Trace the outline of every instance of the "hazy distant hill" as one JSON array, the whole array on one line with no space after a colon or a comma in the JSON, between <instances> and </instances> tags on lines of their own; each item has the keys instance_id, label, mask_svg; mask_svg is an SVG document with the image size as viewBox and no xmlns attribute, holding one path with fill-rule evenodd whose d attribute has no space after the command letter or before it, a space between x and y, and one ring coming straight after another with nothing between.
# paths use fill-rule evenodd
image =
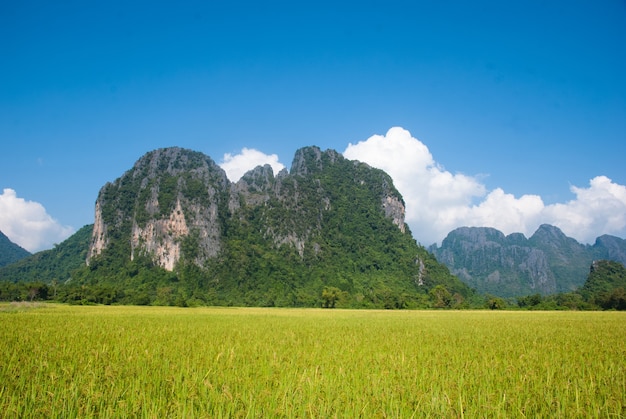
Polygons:
<instances>
[{"instance_id":1,"label":"hazy distant hill","mask_svg":"<svg viewBox=\"0 0 626 419\"><path fill-rule=\"evenodd\" d=\"M12 242L5 234L0 231L0 267L8 265L17 261L30 255L30 252L24 249L20 246Z\"/></svg>"},{"instance_id":2,"label":"hazy distant hill","mask_svg":"<svg viewBox=\"0 0 626 419\"><path fill-rule=\"evenodd\" d=\"M438 260L448 266L450 270L464 282L481 293L488 293L504 297L527 295L535 293L548 294L573 291L585 283L591 263L597 259L611 259L622 263L626 262L626 240L606 235L598 238L593 246L584 245L571 238L564 235L559 228L549 225L541 225L535 233L528 239L518 232L507 236L495 229L480 227L463 227L450 232L440 247L433 246L430 250L434 253Z\"/></svg>"},{"instance_id":3,"label":"hazy distant hill","mask_svg":"<svg viewBox=\"0 0 626 419\"><path fill-rule=\"evenodd\" d=\"M235 183L229 181L224 171L209 157L201 153L178 148L159 149L146 154L118 179L102 187L96 202L96 214L91 240L81 251L88 263L72 273L70 285L87 285L68 295L69 299L143 304L213 304L299 306L333 305L395 308L427 305L434 297L429 292L437 287L437 304L457 305L472 292L428 252L416 243L404 221L404 202L387 173L359 162L348 160L333 150L323 151L316 147L307 147L296 151L290 171L284 170L275 176L268 165L251 170ZM0 278L15 279L16 270L10 275L0 274ZM64 278L67 271L45 277ZM43 268L36 264L28 269L35 271ZM75 242L85 243L83 236Z\"/></svg>"},{"instance_id":4,"label":"hazy distant hill","mask_svg":"<svg viewBox=\"0 0 626 419\"><path fill-rule=\"evenodd\" d=\"M597 258L621 262L622 264L626 264L626 240L621 238L609 235L602 235L596 239L594 246L593 246L597 253Z\"/></svg>"}]
</instances>

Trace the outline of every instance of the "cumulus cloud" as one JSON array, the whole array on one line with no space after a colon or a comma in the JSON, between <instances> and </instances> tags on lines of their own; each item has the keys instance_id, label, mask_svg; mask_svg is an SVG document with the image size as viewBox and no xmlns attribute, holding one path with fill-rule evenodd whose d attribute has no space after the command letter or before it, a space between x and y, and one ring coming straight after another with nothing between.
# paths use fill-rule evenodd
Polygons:
<instances>
[{"instance_id":1,"label":"cumulus cloud","mask_svg":"<svg viewBox=\"0 0 626 419\"><path fill-rule=\"evenodd\" d=\"M63 226L49 215L40 203L26 200L17 196L16 192L12 189L6 188L0 196L0 230L12 241L29 251L34 252L51 247L55 243L62 241L74 233L74 228L67 226Z\"/></svg>"},{"instance_id":2,"label":"cumulus cloud","mask_svg":"<svg viewBox=\"0 0 626 419\"><path fill-rule=\"evenodd\" d=\"M576 198L566 203L545 205L541 197L536 195L524 195L518 198L499 188L488 191L478 177L451 173L436 162L425 144L415 138L405 129L393 127L384 135L375 135L364 141L349 145L343 153L347 158L359 160L388 172L406 201L406 221L417 240L424 244L439 243L453 229L462 226L484 226L497 228L506 234L518 232L531 236L540 224L549 223L562 229L564 233L582 242L590 243L601 234L625 235L626 229L626 187L612 182L608 177L600 176L592 179L588 188L570 187Z\"/></svg>"},{"instance_id":3,"label":"cumulus cloud","mask_svg":"<svg viewBox=\"0 0 626 419\"><path fill-rule=\"evenodd\" d=\"M580 188L572 185L570 189L576 198L564 204L559 203L548 206L544 211L544 218L546 222L559 226L565 234L586 242L592 242L598 236L604 234L611 234L623 236L626 231L626 186L617 184L605 176L598 176L590 180L588 188Z\"/></svg>"},{"instance_id":4,"label":"cumulus cloud","mask_svg":"<svg viewBox=\"0 0 626 419\"><path fill-rule=\"evenodd\" d=\"M260 165L270 164L275 174L286 167L278 161L278 156L275 154L268 155L254 149L243 148L239 154L233 155L229 153L225 154L222 162L220 165L225 171L229 180L236 182L248 171Z\"/></svg>"}]
</instances>

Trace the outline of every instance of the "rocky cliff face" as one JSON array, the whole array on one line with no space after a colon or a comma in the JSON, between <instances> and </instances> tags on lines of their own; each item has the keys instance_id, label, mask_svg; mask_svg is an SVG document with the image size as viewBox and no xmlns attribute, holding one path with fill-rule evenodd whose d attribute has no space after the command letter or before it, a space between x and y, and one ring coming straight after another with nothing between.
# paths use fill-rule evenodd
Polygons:
<instances>
[{"instance_id":1,"label":"rocky cliff face","mask_svg":"<svg viewBox=\"0 0 626 419\"><path fill-rule=\"evenodd\" d=\"M402 233L406 231L404 220L404 203L388 175L359 162L349 161L333 150L323 151L316 147L308 147L296 151L290 172L285 170L274 176L270 165L260 166L248 172L236 183L229 182L224 171L207 156L200 153L178 148L159 149L146 154L133 167L114 182L106 184L97 197L93 235L87 258L88 264L106 251L133 260L138 257L147 257L159 266L171 271L182 258L186 259L201 267L220 253L224 245L224 236L230 224L249 224L252 218L263 228L262 234L277 246L291 245L302 258L306 252L320 253L324 246L320 237L324 222L335 207L342 207L341 189L353 188L367 200L374 202L378 212L392 222Z\"/></svg>"},{"instance_id":2,"label":"rocky cliff face","mask_svg":"<svg viewBox=\"0 0 626 419\"><path fill-rule=\"evenodd\" d=\"M404 308L428 306L430 299L428 291L441 284L454 296L454 303L460 305L472 292L412 238L404 223L405 203L386 173L360 162L348 160L333 150L323 151L316 147L307 147L296 151L290 171L284 170L275 175L270 166L257 166L235 183L229 182L223 170L204 154L177 148L160 149L147 154L118 179L102 187L96 203L95 223L87 257L88 265L76 271L72 280L79 284L99 284L121 290L121 301L136 304L201 304L268 306L320 306L324 288L333 289L344 307Z\"/></svg>"},{"instance_id":3,"label":"rocky cliff face","mask_svg":"<svg viewBox=\"0 0 626 419\"><path fill-rule=\"evenodd\" d=\"M489 293L505 297L519 296L537 293L546 294L572 291L584 284L591 262L596 259L612 259L623 263L626 259L626 241L612 236L601 236L594 246L586 246L564 235L559 228L549 225L541 225L535 233L528 239L518 232L507 236L493 228L463 227L450 232L439 248L435 247L430 248L440 262L444 264L465 283L483 293Z\"/></svg>"},{"instance_id":4,"label":"rocky cliff face","mask_svg":"<svg viewBox=\"0 0 626 419\"><path fill-rule=\"evenodd\" d=\"M626 240L614 236L606 235L602 235L596 239L596 241L593 247L596 249L596 259L604 259L619 262L626 265Z\"/></svg>"},{"instance_id":5,"label":"rocky cliff face","mask_svg":"<svg viewBox=\"0 0 626 419\"><path fill-rule=\"evenodd\" d=\"M478 228L462 227L451 232L442 243L441 249L433 248L436 257L464 282L479 291L502 296L521 295L532 292L549 293L555 292L557 288L555 279L548 267L548 261L545 253L531 247L523 236L517 235L506 236L498 230L491 228Z\"/></svg>"},{"instance_id":6,"label":"rocky cliff face","mask_svg":"<svg viewBox=\"0 0 626 419\"><path fill-rule=\"evenodd\" d=\"M145 155L131 169L113 183L108 183L101 189L96 204L94 230L87 260L88 262L109 247L111 240L115 240L115 249L132 260L138 256L148 256L159 266L171 271L182 255L181 247L190 235L197 239L197 246L192 257L198 265L219 253L221 228L218 218L224 200L223 191L227 190L229 183L223 170L208 157L200 153L178 148L157 149Z\"/></svg>"}]
</instances>

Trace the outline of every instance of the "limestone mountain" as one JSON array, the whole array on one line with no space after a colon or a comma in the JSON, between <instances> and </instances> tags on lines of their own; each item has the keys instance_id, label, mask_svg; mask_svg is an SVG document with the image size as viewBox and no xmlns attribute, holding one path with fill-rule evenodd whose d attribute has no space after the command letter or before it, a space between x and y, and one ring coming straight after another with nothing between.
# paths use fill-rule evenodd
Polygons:
<instances>
[{"instance_id":1,"label":"limestone mountain","mask_svg":"<svg viewBox=\"0 0 626 419\"><path fill-rule=\"evenodd\" d=\"M597 259L612 259L623 263L626 262L626 240L611 236L600 236L593 246L584 245L567 236L557 227L544 224L528 239L520 233L514 233L507 236L495 229L482 227L463 227L450 232L439 247L434 246L430 248L440 262L444 264L465 283L482 293L488 293L504 297L511 297L538 293L543 295L573 291L584 284L592 262Z\"/></svg>"},{"instance_id":2,"label":"limestone mountain","mask_svg":"<svg viewBox=\"0 0 626 419\"><path fill-rule=\"evenodd\" d=\"M270 166L258 167L248 172L238 182L229 182L225 173L211 158L201 153L179 148L169 148L152 151L141 157L129 171L102 188L97 198L93 233L87 254L87 267L75 275L77 283L99 283L123 291L122 302L128 300L166 304L182 300L192 303L260 305L318 305L323 290L332 287L346 306L398 307L416 305L428 298L428 291L436 285L443 285L453 294L466 298L471 292L425 249L416 243L404 221L404 202L387 173L357 161L350 161L335 151L306 146L296 152L290 169L274 175Z\"/></svg>"},{"instance_id":3,"label":"limestone mountain","mask_svg":"<svg viewBox=\"0 0 626 419\"><path fill-rule=\"evenodd\" d=\"M594 246L593 246L596 251L596 258L621 262L622 264L626 264L626 240L621 238L609 235L602 235L596 239Z\"/></svg>"},{"instance_id":4,"label":"limestone mountain","mask_svg":"<svg viewBox=\"0 0 626 419\"><path fill-rule=\"evenodd\" d=\"M113 183L108 183L101 189L96 202L93 235L87 258L88 263L105 250L110 254L132 260L140 256L146 256L164 269L171 271L182 256L181 248L193 238L198 239L192 255L186 255L201 266L208 258L216 256L221 249L223 224L221 219L229 199L229 183L224 171L208 157L200 153L177 148L157 149L145 155L137 161L134 167Z\"/></svg>"},{"instance_id":5,"label":"limestone mountain","mask_svg":"<svg viewBox=\"0 0 626 419\"><path fill-rule=\"evenodd\" d=\"M0 267L13 263L30 255L30 252L29 252L10 240L5 234L0 231Z\"/></svg>"}]
</instances>

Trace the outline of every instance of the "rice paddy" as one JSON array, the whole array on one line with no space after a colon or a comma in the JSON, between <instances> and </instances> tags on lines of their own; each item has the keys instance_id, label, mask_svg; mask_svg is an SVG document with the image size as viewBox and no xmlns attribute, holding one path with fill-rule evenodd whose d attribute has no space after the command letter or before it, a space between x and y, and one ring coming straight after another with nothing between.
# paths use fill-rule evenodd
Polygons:
<instances>
[{"instance_id":1,"label":"rice paddy","mask_svg":"<svg viewBox=\"0 0 626 419\"><path fill-rule=\"evenodd\" d=\"M185 308L110 306L0 305L0 413L6 417L138 417L142 418L187 417L227 418L304 417L422 418L427 417L507 417L617 418L626 416L626 312L430 311L394 311L234 308Z\"/></svg>"}]
</instances>

